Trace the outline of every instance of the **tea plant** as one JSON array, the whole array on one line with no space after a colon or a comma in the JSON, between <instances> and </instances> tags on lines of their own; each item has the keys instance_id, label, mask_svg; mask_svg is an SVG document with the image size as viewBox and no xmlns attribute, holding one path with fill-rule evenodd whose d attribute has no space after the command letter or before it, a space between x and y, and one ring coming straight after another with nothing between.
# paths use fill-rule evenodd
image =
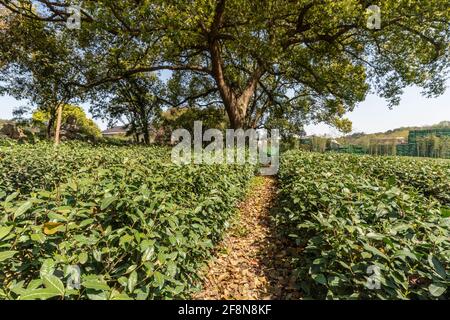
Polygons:
<instances>
[{"instance_id":1,"label":"tea plant","mask_svg":"<svg viewBox=\"0 0 450 320\"><path fill-rule=\"evenodd\" d=\"M450 161L445 160L425 159L394 157L359 157L357 161L366 174L369 174L379 179L390 179L400 186L407 186L415 188L421 193L428 197L433 197L439 201L444 205L450 206Z\"/></svg>"},{"instance_id":2,"label":"tea plant","mask_svg":"<svg viewBox=\"0 0 450 320\"><path fill-rule=\"evenodd\" d=\"M68 144L57 152L49 150L49 146L24 147L16 152L7 149L2 166L2 173L21 157L14 174L27 173L26 178L16 183L15 178L7 179L3 185L4 194L16 187L20 190L4 195L0 203L2 213L0 220L0 298L9 299L163 299L186 298L199 283L197 273L210 256L212 248L221 238L235 207L254 171L251 166L176 166L169 163L167 150L160 148L93 148L79 145L75 151ZM55 156L62 162L53 167ZM27 166L25 157L32 167Z\"/></svg>"},{"instance_id":3,"label":"tea plant","mask_svg":"<svg viewBox=\"0 0 450 320\"><path fill-rule=\"evenodd\" d=\"M401 188L388 174L384 180L375 178L365 165L372 158L364 157L357 159L353 156L309 154L291 151L283 156L280 171L280 201L278 211L274 216L281 232L295 241L302 249L301 254L291 261L296 271L300 288L306 297L338 299L406 299L415 298L419 299L448 298L450 251L450 224L447 212L435 199L426 197L415 188ZM383 159L378 157L379 170L383 170Z\"/></svg>"},{"instance_id":4,"label":"tea plant","mask_svg":"<svg viewBox=\"0 0 450 320\"><path fill-rule=\"evenodd\" d=\"M34 190L47 189L53 189L60 183L83 172L91 172L100 168L107 168L112 165L121 163L126 157L134 157L134 153L138 154L142 160L148 163L152 158L154 162L168 161L170 155L163 148L153 148L131 147L123 148L107 146L98 146L94 148L88 144L76 142L70 142L55 148L52 143L26 144L15 144L8 147L0 147L0 199L10 193L17 191L26 194Z\"/></svg>"}]
</instances>

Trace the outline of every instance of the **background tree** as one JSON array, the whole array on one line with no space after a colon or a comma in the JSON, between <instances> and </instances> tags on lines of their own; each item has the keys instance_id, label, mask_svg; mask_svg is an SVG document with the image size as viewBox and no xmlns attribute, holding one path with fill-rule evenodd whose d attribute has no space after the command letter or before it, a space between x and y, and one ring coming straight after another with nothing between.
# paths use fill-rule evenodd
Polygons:
<instances>
[{"instance_id":1,"label":"background tree","mask_svg":"<svg viewBox=\"0 0 450 320\"><path fill-rule=\"evenodd\" d=\"M248 116L257 117L268 112L262 103L253 103L255 99L269 99L276 84L275 92L285 92L286 102L294 108L306 105L311 117L334 124L336 118L351 110L372 91L387 99L391 105L397 104L404 87L414 85L424 88L424 94L431 96L441 94L445 88L445 74L448 69L449 13L447 4L440 0L391 0L375 1L353 0L301 0L297 1L277 0L250 1L246 0L171 1L87 1L82 2L82 28L74 35L85 66L84 78L78 84L88 89L107 82L115 82L134 74L164 70L176 71L191 81L183 83L185 89L194 88L191 96L203 100L221 100L233 128L247 127L256 121L248 121ZM64 22L69 16L66 1L10 1L0 0L10 12L21 14L24 18L42 20L51 28ZM369 15L365 9L370 5L381 6L382 19L381 30L374 30L367 27ZM39 11L31 10L31 2L39 4Z\"/></svg>"},{"instance_id":2,"label":"background tree","mask_svg":"<svg viewBox=\"0 0 450 320\"><path fill-rule=\"evenodd\" d=\"M55 136L55 142L59 144L59 128L58 115L62 115L64 106L71 102L78 102L82 96L82 88L72 84L79 80L80 63L77 63L79 57L74 53L69 34L63 32L57 28L48 29L45 23L41 21L27 19L17 15L2 16L3 24L8 26L8 32L0 32L0 61L4 62L0 69L0 94L8 94L20 100L26 99L29 105L20 107L14 114L21 115L36 108L48 114L49 118L46 131L47 137Z\"/></svg>"},{"instance_id":3,"label":"background tree","mask_svg":"<svg viewBox=\"0 0 450 320\"><path fill-rule=\"evenodd\" d=\"M229 127L229 123L226 114L222 108L217 106L199 107L192 106L190 107L178 107L170 108L164 112L162 112L155 125L160 134L159 139L166 143L170 142L171 134L174 130L182 128L188 130L192 135L194 132L194 121L202 121L202 128L203 132L212 128L225 131Z\"/></svg>"},{"instance_id":4,"label":"background tree","mask_svg":"<svg viewBox=\"0 0 450 320\"><path fill-rule=\"evenodd\" d=\"M317 136L313 136L311 139L311 151L324 153L326 151L327 145L327 141L330 139L326 137Z\"/></svg>"},{"instance_id":5,"label":"background tree","mask_svg":"<svg viewBox=\"0 0 450 320\"><path fill-rule=\"evenodd\" d=\"M61 127L64 131L66 136L70 138L91 138L96 139L101 137L101 132L99 128L92 119L89 119L84 111L81 107L72 105L66 105L62 107L63 112L61 118ZM51 115L49 111L37 110L32 114L32 125L48 127L48 124L51 120ZM56 126L55 122L52 126Z\"/></svg>"},{"instance_id":6,"label":"background tree","mask_svg":"<svg viewBox=\"0 0 450 320\"><path fill-rule=\"evenodd\" d=\"M130 134L137 136L142 135L146 145L150 144L150 132L152 124L156 116L160 113L163 103L164 88L162 82L153 74L144 74L127 77L116 82L104 84L98 87L96 91L92 93L92 102L91 111L94 117L103 119L108 122L109 126L114 126L117 122L121 122L126 125Z\"/></svg>"}]
</instances>

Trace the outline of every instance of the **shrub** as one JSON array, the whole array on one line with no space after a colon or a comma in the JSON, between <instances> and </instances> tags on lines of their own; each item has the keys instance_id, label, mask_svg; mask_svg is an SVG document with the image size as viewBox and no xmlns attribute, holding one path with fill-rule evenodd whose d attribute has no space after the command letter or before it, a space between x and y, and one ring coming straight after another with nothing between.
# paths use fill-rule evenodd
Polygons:
<instances>
[{"instance_id":1,"label":"shrub","mask_svg":"<svg viewBox=\"0 0 450 320\"><path fill-rule=\"evenodd\" d=\"M401 188L387 174L385 179L376 179L371 175L364 175L366 157L356 162L347 156L311 154L290 151L281 161L280 180L281 185L279 211L274 217L282 233L293 240L302 248L301 253L290 262L296 271L300 288L307 297L337 299L417 299L448 298L449 276L447 272L450 258L449 222L448 213L436 200L428 198L413 188ZM379 280L380 290L371 290L366 284ZM382 167L384 162L379 158L378 163Z\"/></svg>"},{"instance_id":2,"label":"shrub","mask_svg":"<svg viewBox=\"0 0 450 320\"><path fill-rule=\"evenodd\" d=\"M39 298L80 299L167 299L188 297L190 293L198 284L197 272L209 257L214 244L218 242L228 225L228 220L234 211L234 207L253 172L253 167L219 165L211 166L176 166L168 163L168 150L160 148L147 149L138 147L126 148L108 147L96 149L80 146L75 154L67 145L58 154L63 164L46 178L42 186L49 186L48 181L56 182L53 188L32 189L27 197L17 192L5 196L0 205L4 213L0 220L0 293L6 299L35 299ZM81 272L80 287L70 285L77 270ZM34 165L29 181L39 180L38 165ZM42 170L49 170L51 161L42 161ZM36 154L32 152L26 154L30 162ZM62 171L64 178L53 180Z\"/></svg>"}]
</instances>

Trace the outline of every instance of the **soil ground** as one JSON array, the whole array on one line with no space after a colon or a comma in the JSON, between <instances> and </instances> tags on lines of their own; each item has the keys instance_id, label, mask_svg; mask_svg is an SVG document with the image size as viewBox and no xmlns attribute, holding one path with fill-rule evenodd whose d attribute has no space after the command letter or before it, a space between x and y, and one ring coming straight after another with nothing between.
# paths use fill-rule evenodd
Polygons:
<instances>
[{"instance_id":1,"label":"soil ground","mask_svg":"<svg viewBox=\"0 0 450 320\"><path fill-rule=\"evenodd\" d=\"M239 299L243 300L278 299L301 299L295 284L295 278L288 262L289 256L296 253L298 249L290 247L288 243L278 237L270 218L270 211L276 200L277 181L275 177L256 177L251 191L239 207L239 214L217 251L215 257L209 264L204 276L203 290L194 295L193 299Z\"/></svg>"}]
</instances>

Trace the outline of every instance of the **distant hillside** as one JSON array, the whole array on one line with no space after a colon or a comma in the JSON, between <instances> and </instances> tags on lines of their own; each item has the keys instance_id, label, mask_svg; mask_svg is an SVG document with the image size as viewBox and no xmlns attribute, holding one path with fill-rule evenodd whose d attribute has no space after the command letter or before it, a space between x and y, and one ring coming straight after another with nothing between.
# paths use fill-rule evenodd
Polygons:
<instances>
[{"instance_id":1,"label":"distant hillside","mask_svg":"<svg viewBox=\"0 0 450 320\"><path fill-rule=\"evenodd\" d=\"M345 144L359 145L368 146L371 140L375 139L396 138L403 138L407 139L409 132L412 130L434 129L441 128L450 128L450 121L443 121L435 125L430 126L404 127L398 128L384 132L380 133L369 134L361 133L354 133L339 139L338 140L340 143Z\"/></svg>"}]
</instances>

